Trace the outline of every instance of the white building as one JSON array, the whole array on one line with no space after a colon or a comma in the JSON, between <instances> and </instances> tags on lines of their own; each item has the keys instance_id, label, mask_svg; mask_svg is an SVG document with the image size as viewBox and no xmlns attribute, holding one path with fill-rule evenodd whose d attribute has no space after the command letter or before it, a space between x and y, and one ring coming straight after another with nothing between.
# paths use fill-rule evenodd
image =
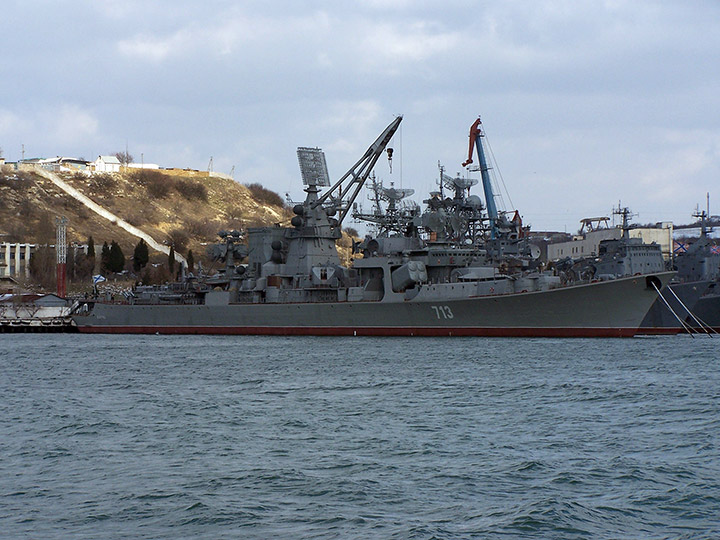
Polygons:
<instances>
[{"instance_id":1,"label":"white building","mask_svg":"<svg viewBox=\"0 0 720 540\"><path fill-rule=\"evenodd\" d=\"M38 247L34 244L2 242L0 245L0 276L21 276L29 277L29 265L31 254Z\"/></svg>"},{"instance_id":2,"label":"white building","mask_svg":"<svg viewBox=\"0 0 720 540\"><path fill-rule=\"evenodd\" d=\"M113 156L107 156L100 155L93 163L93 171L100 173L111 173L120 172L121 164L117 157Z\"/></svg>"},{"instance_id":3,"label":"white building","mask_svg":"<svg viewBox=\"0 0 720 540\"><path fill-rule=\"evenodd\" d=\"M132 169L149 169L156 170L161 168L158 164L150 163L129 163L127 166Z\"/></svg>"},{"instance_id":4,"label":"white building","mask_svg":"<svg viewBox=\"0 0 720 540\"><path fill-rule=\"evenodd\" d=\"M22 243L0 242L0 277L30 277L30 261L32 254L40 247L36 244ZM87 244L79 244L72 242L68 247L68 257L76 257L79 251L87 255L88 248ZM55 251L55 244L49 244L48 247Z\"/></svg>"}]
</instances>

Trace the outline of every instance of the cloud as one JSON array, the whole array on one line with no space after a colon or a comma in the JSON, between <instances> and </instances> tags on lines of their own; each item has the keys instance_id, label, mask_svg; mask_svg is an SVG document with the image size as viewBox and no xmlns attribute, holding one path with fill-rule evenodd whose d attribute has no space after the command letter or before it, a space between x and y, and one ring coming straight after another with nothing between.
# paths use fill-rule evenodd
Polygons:
<instances>
[{"instance_id":1,"label":"cloud","mask_svg":"<svg viewBox=\"0 0 720 540\"><path fill-rule=\"evenodd\" d=\"M17 114L11 111L3 109L0 109L0 134L3 138L12 136L17 133L26 131L26 127L27 123Z\"/></svg>"},{"instance_id":2,"label":"cloud","mask_svg":"<svg viewBox=\"0 0 720 540\"><path fill-rule=\"evenodd\" d=\"M7 155L24 143L35 154L92 154L116 151L130 141L130 152L162 165L206 168L210 156L225 173L235 164L237 177L265 183L273 190L298 190L296 145L322 146L332 175L343 174L398 112L406 114L396 146L393 174L401 173L420 199L436 180L438 159L454 174L467 153L467 129L480 113L514 201L538 228L558 217L572 227L585 215L607 212L608 201L642 201L650 209L681 208L680 220L720 175L720 106L720 2L704 0L689 4L589 0L487 1L372 0L364 3L291 2L249 3L215 0L202 4L192 1L84 0L72 12L51 3L11 2L2 15L9 20L33 21L26 26L11 25L0 37L7 77L0 89L0 142Z\"/></svg>"},{"instance_id":3,"label":"cloud","mask_svg":"<svg viewBox=\"0 0 720 540\"><path fill-rule=\"evenodd\" d=\"M415 63L427 60L429 57L457 49L462 40L458 33L445 31L438 25L433 25L426 21L402 22L392 23L368 24L364 31L365 37L361 40L360 50L365 51L368 62L374 66L383 65L402 65L407 62Z\"/></svg>"},{"instance_id":4,"label":"cloud","mask_svg":"<svg viewBox=\"0 0 720 540\"><path fill-rule=\"evenodd\" d=\"M89 111L83 109L75 105L62 105L59 109L50 113L52 128L52 136L57 140L63 141L67 144L81 144L86 142L90 138L96 135L99 123L97 118Z\"/></svg>"},{"instance_id":5,"label":"cloud","mask_svg":"<svg viewBox=\"0 0 720 540\"><path fill-rule=\"evenodd\" d=\"M45 157L59 155L77 155L82 147L86 147L95 140L98 132L99 122L95 115L90 111L73 104L63 104L55 106L47 106L37 109L21 109L15 112L0 109L0 137L7 141L5 149L6 157L13 159L21 158L20 149L23 145L27 147L28 155L35 157Z\"/></svg>"},{"instance_id":6,"label":"cloud","mask_svg":"<svg viewBox=\"0 0 720 540\"><path fill-rule=\"evenodd\" d=\"M117 50L122 55L151 62L159 62L169 59L192 57L208 59L207 55L218 57L235 55L242 58L261 50L261 55L273 50L284 50L283 43L302 42L315 37L320 33L327 31L331 24L328 16L323 10L296 17L287 16L280 18L268 17L261 14L247 14L236 8L219 11L208 18L193 19L170 31L162 32L143 32L117 41Z\"/></svg>"}]
</instances>

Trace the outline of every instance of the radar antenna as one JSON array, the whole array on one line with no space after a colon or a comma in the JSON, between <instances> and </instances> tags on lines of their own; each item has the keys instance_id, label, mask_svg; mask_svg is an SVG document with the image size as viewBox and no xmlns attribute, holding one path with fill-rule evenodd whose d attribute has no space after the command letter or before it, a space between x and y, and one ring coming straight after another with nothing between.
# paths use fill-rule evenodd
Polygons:
<instances>
[{"instance_id":1,"label":"radar antenna","mask_svg":"<svg viewBox=\"0 0 720 540\"><path fill-rule=\"evenodd\" d=\"M324 152L319 148L298 147L297 154L300 167L303 184L307 186L311 186L326 187L330 185L330 181Z\"/></svg>"}]
</instances>

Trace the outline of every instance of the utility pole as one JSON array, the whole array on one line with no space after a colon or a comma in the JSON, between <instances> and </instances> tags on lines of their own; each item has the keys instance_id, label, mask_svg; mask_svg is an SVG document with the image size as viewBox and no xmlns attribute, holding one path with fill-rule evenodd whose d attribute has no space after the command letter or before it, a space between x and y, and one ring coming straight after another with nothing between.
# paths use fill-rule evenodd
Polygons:
<instances>
[{"instance_id":1,"label":"utility pole","mask_svg":"<svg viewBox=\"0 0 720 540\"><path fill-rule=\"evenodd\" d=\"M66 271L67 251L66 232L68 219L63 216L63 217L56 218L56 245L57 265L56 269L57 283L57 296L64 298L66 295Z\"/></svg>"}]
</instances>

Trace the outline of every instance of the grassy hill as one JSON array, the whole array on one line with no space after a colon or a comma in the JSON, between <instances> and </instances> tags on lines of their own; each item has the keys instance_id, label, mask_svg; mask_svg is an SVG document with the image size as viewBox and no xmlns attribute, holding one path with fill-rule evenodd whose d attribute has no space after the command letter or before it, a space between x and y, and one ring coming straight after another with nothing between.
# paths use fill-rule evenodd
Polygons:
<instances>
[{"instance_id":1,"label":"grassy hill","mask_svg":"<svg viewBox=\"0 0 720 540\"><path fill-rule=\"evenodd\" d=\"M172 170L137 170L123 173L86 175L78 173L57 173L64 181L107 210L150 235L158 242L175 245L175 251L185 256L192 249L195 262L202 261L206 268L211 265L206 255L206 244L218 242L217 231L279 224L288 226L292 214L279 195L256 184L244 185L227 178L217 177L196 171ZM130 259L139 239L94 212L59 188L49 180L29 170L15 171L5 167L0 173L0 237L3 241L42 244L55 244L55 218L62 216L67 218L67 243L84 244L92 235L98 257L103 242L117 241L128 260L127 268L131 267ZM342 260L349 261L351 240L345 235L338 244ZM150 250L150 262L167 262L167 255Z\"/></svg>"},{"instance_id":2,"label":"grassy hill","mask_svg":"<svg viewBox=\"0 0 720 540\"><path fill-rule=\"evenodd\" d=\"M204 252L203 244L215 241L219 230L288 222L290 215L278 195L253 185L252 191L248 187L228 179L196 174L147 170L126 173L87 175L79 174L59 174L63 180L106 209L162 242L173 243L179 253L185 253L189 248L199 254ZM87 208L44 178L30 171L0 172L0 233L4 241L39 243L54 242L54 217L65 216L68 220L68 242L84 243L91 234L97 246L115 239L126 254L131 253L138 239Z\"/></svg>"}]
</instances>

